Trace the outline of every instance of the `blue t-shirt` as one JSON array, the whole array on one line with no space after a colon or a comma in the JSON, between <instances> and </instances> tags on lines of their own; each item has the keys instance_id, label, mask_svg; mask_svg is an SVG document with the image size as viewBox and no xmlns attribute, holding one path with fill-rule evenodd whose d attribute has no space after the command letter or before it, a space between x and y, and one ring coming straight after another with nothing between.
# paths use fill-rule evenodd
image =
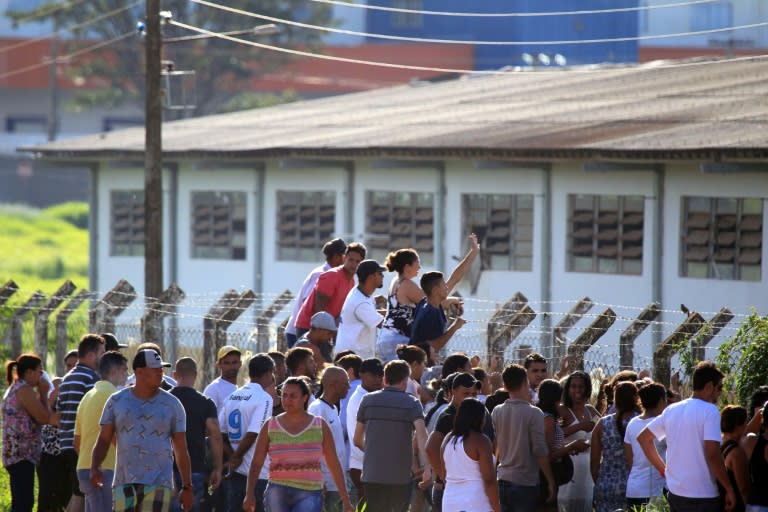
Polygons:
<instances>
[{"instance_id":1,"label":"blue t-shirt","mask_svg":"<svg viewBox=\"0 0 768 512\"><path fill-rule=\"evenodd\" d=\"M438 338L446 332L447 319L442 308L431 306L424 297L417 306L416 310L411 328L411 336L410 340L411 344L415 344Z\"/></svg>"},{"instance_id":2,"label":"blue t-shirt","mask_svg":"<svg viewBox=\"0 0 768 512\"><path fill-rule=\"evenodd\" d=\"M134 387L128 387L110 396L105 405L100 422L101 425L112 424L117 440L117 450L113 486L117 487L126 484L139 484L159 486L173 488L173 460L172 433L186 431L186 416L182 404L176 397L161 389L156 396L148 400L137 398L133 392Z\"/></svg>"}]
</instances>

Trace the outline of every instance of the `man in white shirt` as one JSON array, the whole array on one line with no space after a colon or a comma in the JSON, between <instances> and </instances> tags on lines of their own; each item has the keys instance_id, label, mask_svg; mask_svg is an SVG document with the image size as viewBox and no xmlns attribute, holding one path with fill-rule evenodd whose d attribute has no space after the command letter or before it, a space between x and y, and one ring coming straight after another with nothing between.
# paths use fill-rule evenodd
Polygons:
<instances>
[{"instance_id":1,"label":"man in white shirt","mask_svg":"<svg viewBox=\"0 0 768 512\"><path fill-rule=\"evenodd\" d=\"M341 310L339 326L336 339L336 353L350 349L365 359L374 357L377 337L377 329L385 318L377 311L373 294L375 290L383 286L383 273L386 269L374 260L364 260L357 267L358 286L350 291Z\"/></svg>"},{"instance_id":2,"label":"man in white shirt","mask_svg":"<svg viewBox=\"0 0 768 512\"><path fill-rule=\"evenodd\" d=\"M295 344L298 338L295 322L302 305L313 290L321 273L338 266L342 264L346 250L346 243L340 238L336 238L326 243L323 247L323 253L326 258L326 263L313 269L305 279L293 305L291 314L285 329L285 336L288 348L292 348Z\"/></svg>"},{"instance_id":3,"label":"man in white shirt","mask_svg":"<svg viewBox=\"0 0 768 512\"><path fill-rule=\"evenodd\" d=\"M350 437L354 434L357 423L357 414L363 397L368 393L382 389L383 385L384 367L380 360L375 358L371 358L363 361L360 367L359 373L361 381L357 389L348 400L346 412L346 426ZM357 503L360 508L365 501L363 485L361 480L363 464L363 451L350 442L349 474L357 493Z\"/></svg>"},{"instance_id":4,"label":"man in white shirt","mask_svg":"<svg viewBox=\"0 0 768 512\"><path fill-rule=\"evenodd\" d=\"M220 372L220 376L215 379L204 389L203 394L212 400L220 413L223 404L227 397L237 389L237 380L238 374L242 365L241 358L241 351L236 347L231 345L227 345L220 348L217 354L217 359L216 366Z\"/></svg>"},{"instance_id":5,"label":"man in white shirt","mask_svg":"<svg viewBox=\"0 0 768 512\"><path fill-rule=\"evenodd\" d=\"M323 374L322 381L323 392L319 399L312 402L307 409L309 413L324 418L328 425L334 440L336 452L343 469L346 473L349 463L346 459L346 450L344 442L344 434L339 413L339 404L341 399L346 396L349 386L348 374L341 368L332 366L326 369ZM322 469L324 477L325 490L323 511L328 512L342 512L342 503L340 495L325 462L322 462Z\"/></svg>"},{"instance_id":6,"label":"man in white shirt","mask_svg":"<svg viewBox=\"0 0 768 512\"><path fill-rule=\"evenodd\" d=\"M230 510L240 510L246 493L246 481L255 450L255 441L264 421L272 416L273 400L270 390L274 392L275 381L274 370L274 361L266 354L256 354L249 361L248 366L250 382L233 392L225 401L219 412L219 422L221 431L225 438L225 452L231 452L229 459L229 476L225 481L227 502ZM256 488L257 511L263 511L263 495L267 483L268 463L264 463Z\"/></svg>"},{"instance_id":7,"label":"man in white shirt","mask_svg":"<svg viewBox=\"0 0 768 512\"><path fill-rule=\"evenodd\" d=\"M640 433L637 440L650 462L666 480L669 491L668 500L671 512L714 512L722 510L717 482L726 490L725 509L731 510L736 502L734 490L729 480L720 450L721 439L719 410L716 405L722 390L723 375L711 361L702 361L695 368L693 374L693 392L690 398L669 406ZM661 440L667 438L666 466L654 444L655 439Z\"/></svg>"}]
</instances>

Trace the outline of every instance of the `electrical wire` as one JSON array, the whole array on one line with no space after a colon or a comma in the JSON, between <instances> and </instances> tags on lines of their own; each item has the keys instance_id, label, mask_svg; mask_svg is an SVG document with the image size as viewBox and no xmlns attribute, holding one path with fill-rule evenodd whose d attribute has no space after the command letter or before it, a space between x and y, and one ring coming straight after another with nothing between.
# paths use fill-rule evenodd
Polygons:
<instances>
[{"instance_id":1,"label":"electrical wire","mask_svg":"<svg viewBox=\"0 0 768 512\"><path fill-rule=\"evenodd\" d=\"M681 7L699 4L713 3L719 0L694 0L682 2L621 8L566 11L540 12L498 13L454 12L410 9L366 4L362 3L353 3L340 0L308 0L313 2L370 10L419 15L450 16L459 17L538 17L555 16L601 14L644 11L655 9Z\"/></svg>"},{"instance_id":2,"label":"electrical wire","mask_svg":"<svg viewBox=\"0 0 768 512\"><path fill-rule=\"evenodd\" d=\"M115 37L108 40L102 41L65 55L61 56L57 58L57 63L66 63L84 54L89 53L103 47L110 45L134 35L135 35L135 31L130 31ZM52 62L50 59L41 63L35 64L0 74L0 80L13 76L21 74L50 65Z\"/></svg>"},{"instance_id":3,"label":"electrical wire","mask_svg":"<svg viewBox=\"0 0 768 512\"><path fill-rule=\"evenodd\" d=\"M299 56L339 62L389 68L442 73L449 73L467 75L509 75L511 70L478 70L409 65L342 57L297 50L241 39L183 23L175 20L170 20L170 24L192 31L208 35L217 38L262 49ZM754 60L768 57L768 55L738 57L725 60L692 62L658 65L655 69L674 68L720 64L724 62L736 62L746 60ZM573 69L569 70L570 73L580 72L587 73L594 72L591 65L579 70ZM563 69L554 69L550 71L537 70L537 73L562 73Z\"/></svg>"},{"instance_id":4,"label":"electrical wire","mask_svg":"<svg viewBox=\"0 0 768 512\"><path fill-rule=\"evenodd\" d=\"M20 42L6 47L0 48L0 55L10 51L16 49L61 35L63 33L76 30L113 16L122 12L133 8L143 3L142 0L137 0L130 4L105 13L80 23L78 23L69 27L60 29L49 34L26 40Z\"/></svg>"},{"instance_id":5,"label":"electrical wire","mask_svg":"<svg viewBox=\"0 0 768 512\"><path fill-rule=\"evenodd\" d=\"M687 32L611 38L603 38L580 40L513 41L454 40L450 39L424 38L363 32L314 25L256 13L219 4L205 0L189 0L192 2L232 13L296 27L341 34L381 39L422 43L456 44L502 46L541 45L549 46L556 45L566 45L589 44L651 40L719 33L768 26L768 21L722 28Z\"/></svg>"}]
</instances>

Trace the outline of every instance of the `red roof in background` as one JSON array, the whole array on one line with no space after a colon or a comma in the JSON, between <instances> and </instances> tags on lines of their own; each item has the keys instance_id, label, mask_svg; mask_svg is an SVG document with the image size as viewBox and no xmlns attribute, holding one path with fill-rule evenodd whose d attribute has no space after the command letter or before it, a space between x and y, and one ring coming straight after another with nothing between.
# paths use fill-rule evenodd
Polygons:
<instances>
[{"instance_id":1,"label":"red roof in background","mask_svg":"<svg viewBox=\"0 0 768 512\"><path fill-rule=\"evenodd\" d=\"M314 58L303 58L288 65L278 72L265 75L254 81L254 90L274 92L291 89L301 94L331 94L361 91L407 83L413 79L426 79L442 76L447 73L375 66ZM325 47L324 53L335 57L416 66L472 70L474 63L474 45L406 44L365 44L357 46L347 46Z\"/></svg>"},{"instance_id":2,"label":"red roof in background","mask_svg":"<svg viewBox=\"0 0 768 512\"><path fill-rule=\"evenodd\" d=\"M649 47L641 46L639 49L639 62L643 63L656 60L674 60L687 59L697 57L721 57L725 58L730 57L748 56L765 55L765 49L753 48L749 49L739 48L730 49L724 48L683 47Z\"/></svg>"}]
</instances>

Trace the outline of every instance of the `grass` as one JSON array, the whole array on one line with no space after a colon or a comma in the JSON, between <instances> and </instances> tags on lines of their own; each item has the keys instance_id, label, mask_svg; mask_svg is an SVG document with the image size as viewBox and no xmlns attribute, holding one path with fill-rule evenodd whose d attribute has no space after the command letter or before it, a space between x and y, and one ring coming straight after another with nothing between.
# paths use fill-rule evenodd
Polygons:
<instances>
[{"instance_id":1,"label":"grass","mask_svg":"<svg viewBox=\"0 0 768 512\"><path fill-rule=\"evenodd\" d=\"M20 205L0 204L0 245L3 249L3 255L0 259L0 286L12 278L20 288L0 311L0 337L4 339L7 326L7 316L13 307L27 300L37 289L49 296L58 289L66 279L71 279L80 289L88 286L88 233L87 229L88 207L86 203L65 203L46 209L36 209ZM9 478L6 470L2 469L0 473L0 511L10 510L11 503ZM24 350L31 350L32 319L30 314L24 324ZM71 321L78 321L77 316L84 317L88 314L82 306ZM9 357L7 345L0 348L2 361ZM4 392L4 377L0 392Z\"/></svg>"}]
</instances>

